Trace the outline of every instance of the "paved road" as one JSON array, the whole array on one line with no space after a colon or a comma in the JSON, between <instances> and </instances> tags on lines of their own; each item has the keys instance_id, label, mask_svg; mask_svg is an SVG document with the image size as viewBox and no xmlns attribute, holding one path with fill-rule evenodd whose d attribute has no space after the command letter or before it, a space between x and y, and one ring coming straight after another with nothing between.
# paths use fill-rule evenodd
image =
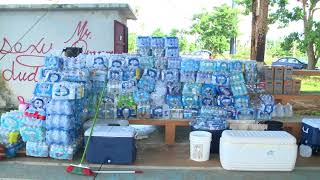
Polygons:
<instances>
[{"instance_id":1,"label":"paved road","mask_svg":"<svg viewBox=\"0 0 320 180\"><path fill-rule=\"evenodd\" d=\"M311 180L315 180L320 179L320 167L310 168L299 168L292 172L242 172L226 171L219 168L202 168L194 169L178 168L172 169L174 168L158 167L161 169L155 169L155 167L144 167L141 169L145 172L142 174L101 174L96 177L96 179L103 180L181 180L205 180L222 179L231 180L235 179L246 180L255 180L253 179L262 180L302 180L306 179ZM69 174L65 172L65 168L58 165L44 166L28 164L10 163L3 161L0 164L0 179L25 179L54 180L80 180L95 179L92 177L87 177Z\"/></svg>"}]
</instances>

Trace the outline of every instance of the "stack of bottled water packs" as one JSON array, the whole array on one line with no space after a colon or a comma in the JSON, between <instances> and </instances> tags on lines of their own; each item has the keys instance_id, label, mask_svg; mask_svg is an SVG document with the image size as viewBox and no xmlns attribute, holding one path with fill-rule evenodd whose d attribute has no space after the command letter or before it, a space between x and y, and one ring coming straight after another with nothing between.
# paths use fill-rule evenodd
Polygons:
<instances>
[{"instance_id":1,"label":"stack of bottled water packs","mask_svg":"<svg viewBox=\"0 0 320 180\"><path fill-rule=\"evenodd\" d=\"M20 133L20 128L23 123L23 113L20 111L15 110L13 111L7 112L1 115L0 125L0 144L2 144L6 147L6 151L5 153L6 157L10 158L15 156L18 151L24 147L24 143L21 138Z\"/></svg>"}]
</instances>

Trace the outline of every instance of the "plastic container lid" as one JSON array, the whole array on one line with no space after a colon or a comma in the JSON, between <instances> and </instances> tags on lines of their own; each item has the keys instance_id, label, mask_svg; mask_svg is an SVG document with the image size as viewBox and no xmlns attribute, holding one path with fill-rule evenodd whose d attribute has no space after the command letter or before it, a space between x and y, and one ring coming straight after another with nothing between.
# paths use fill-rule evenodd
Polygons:
<instances>
[{"instance_id":1,"label":"plastic container lid","mask_svg":"<svg viewBox=\"0 0 320 180\"><path fill-rule=\"evenodd\" d=\"M313 127L318 128L320 129L320 119L319 118L317 119L303 118L302 121L302 123L304 123Z\"/></svg>"},{"instance_id":2,"label":"plastic container lid","mask_svg":"<svg viewBox=\"0 0 320 180\"><path fill-rule=\"evenodd\" d=\"M296 140L295 137L288 133L284 131L256 131L236 130L225 130L222 134L222 138L224 142L232 143L237 144L296 144Z\"/></svg>"},{"instance_id":3,"label":"plastic container lid","mask_svg":"<svg viewBox=\"0 0 320 180\"><path fill-rule=\"evenodd\" d=\"M127 126L111 126L99 125L95 127L94 128L92 135L92 136L99 137L134 137L135 135L135 130L133 127ZM90 128L86 130L84 135L89 137L91 128Z\"/></svg>"},{"instance_id":4,"label":"plastic container lid","mask_svg":"<svg viewBox=\"0 0 320 180\"><path fill-rule=\"evenodd\" d=\"M190 141L206 142L211 142L212 134L210 132L204 131L194 131L190 132Z\"/></svg>"}]
</instances>

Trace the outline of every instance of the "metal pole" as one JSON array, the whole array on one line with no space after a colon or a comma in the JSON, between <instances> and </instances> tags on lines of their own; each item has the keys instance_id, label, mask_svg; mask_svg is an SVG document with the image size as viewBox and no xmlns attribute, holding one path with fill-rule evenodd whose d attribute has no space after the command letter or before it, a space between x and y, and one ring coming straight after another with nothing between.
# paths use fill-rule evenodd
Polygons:
<instances>
[{"instance_id":1,"label":"metal pole","mask_svg":"<svg viewBox=\"0 0 320 180\"><path fill-rule=\"evenodd\" d=\"M236 37L232 37L230 40L230 54L236 54ZM232 0L232 8L236 7L234 6L236 5L234 0Z\"/></svg>"}]
</instances>

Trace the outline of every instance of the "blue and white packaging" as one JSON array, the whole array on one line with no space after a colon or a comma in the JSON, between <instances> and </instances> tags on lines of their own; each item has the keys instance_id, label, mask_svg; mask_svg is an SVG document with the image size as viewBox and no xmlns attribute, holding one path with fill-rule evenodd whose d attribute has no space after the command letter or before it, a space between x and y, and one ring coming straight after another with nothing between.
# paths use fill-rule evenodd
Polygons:
<instances>
[{"instance_id":1,"label":"blue and white packaging","mask_svg":"<svg viewBox=\"0 0 320 180\"><path fill-rule=\"evenodd\" d=\"M179 77L179 70L175 69L169 69L171 70L167 69L169 70L163 70L162 73L162 80L165 82L179 82L180 78Z\"/></svg>"},{"instance_id":2,"label":"blue and white packaging","mask_svg":"<svg viewBox=\"0 0 320 180\"><path fill-rule=\"evenodd\" d=\"M234 84L231 86L232 94L235 96L240 96L247 95L248 93L248 91L246 85L242 83L238 83L240 84Z\"/></svg>"},{"instance_id":3,"label":"blue and white packaging","mask_svg":"<svg viewBox=\"0 0 320 180\"><path fill-rule=\"evenodd\" d=\"M6 145L5 148L6 148L5 153L6 157L9 158L15 157L18 151L22 149L25 145L22 140L18 141L17 143Z\"/></svg>"},{"instance_id":4,"label":"blue and white packaging","mask_svg":"<svg viewBox=\"0 0 320 180\"><path fill-rule=\"evenodd\" d=\"M232 91L230 87L222 86L217 86L216 90L217 88L217 94L219 95L232 96L232 94L233 96Z\"/></svg>"},{"instance_id":5,"label":"blue and white packaging","mask_svg":"<svg viewBox=\"0 0 320 180\"><path fill-rule=\"evenodd\" d=\"M245 80L242 72L234 72L230 74L230 83L232 84L245 83Z\"/></svg>"},{"instance_id":6,"label":"blue and white packaging","mask_svg":"<svg viewBox=\"0 0 320 180\"><path fill-rule=\"evenodd\" d=\"M121 83L117 81L111 82L113 81L107 83L107 93L113 95L119 95L121 91Z\"/></svg>"},{"instance_id":7,"label":"blue and white packaging","mask_svg":"<svg viewBox=\"0 0 320 180\"><path fill-rule=\"evenodd\" d=\"M162 118L163 116L163 107L161 106L155 106L157 107L153 107L151 110L151 118L158 119Z\"/></svg>"},{"instance_id":8,"label":"blue and white packaging","mask_svg":"<svg viewBox=\"0 0 320 180\"><path fill-rule=\"evenodd\" d=\"M161 37L151 37L151 47L154 48L164 48L165 46L165 38Z\"/></svg>"},{"instance_id":9,"label":"blue and white packaging","mask_svg":"<svg viewBox=\"0 0 320 180\"><path fill-rule=\"evenodd\" d=\"M182 59L181 64L181 71L193 72L197 72L198 71L200 66L200 62L196 60L192 59Z\"/></svg>"},{"instance_id":10,"label":"blue and white packaging","mask_svg":"<svg viewBox=\"0 0 320 180\"><path fill-rule=\"evenodd\" d=\"M184 83L195 83L196 81L196 72L188 71L180 71L180 81Z\"/></svg>"},{"instance_id":11,"label":"blue and white packaging","mask_svg":"<svg viewBox=\"0 0 320 180\"><path fill-rule=\"evenodd\" d=\"M80 54L76 57L64 57L63 60L64 60L63 63L63 68L64 70L75 69L81 69L86 67L86 60L90 59L89 56L88 56L84 54Z\"/></svg>"},{"instance_id":12,"label":"blue and white packaging","mask_svg":"<svg viewBox=\"0 0 320 180\"><path fill-rule=\"evenodd\" d=\"M167 57L167 68L170 69L180 69L181 67L181 58L177 57Z\"/></svg>"},{"instance_id":13,"label":"blue and white packaging","mask_svg":"<svg viewBox=\"0 0 320 180\"><path fill-rule=\"evenodd\" d=\"M230 72L242 72L244 71L244 67L242 62L237 60L232 60L234 61L230 61L229 65L230 69Z\"/></svg>"},{"instance_id":14,"label":"blue and white packaging","mask_svg":"<svg viewBox=\"0 0 320 180\"><path fill-rule=\"evenodd\" d=\"M1 119L0 123L3 128L11 130L20 130L20 128L23 124L24 123L23 112L19 111L11 111L9 112L4 113L1 115Z\"/></svg>"},{"instance_id":15,"label":"blue and white packaging","mask_svg":"<svg viewBox=\"0 0 320 180\"><path fill-rule=\"evenodd\" d=\"M142 119L146 118L150 118L151 114L151 112L150 105L148 104L138 104L137 107L137 118L142 118Z\"/></svg>"},{"instance_id":16,"label":"blue and white packaging","mask_svg":"<svg viewBox=\"0 0 320 180\"><path fill-rule=\"evenodd\" d=\"M48 157L49 155L49 146L44 142L34 142L28 141L26 144L26 154L27 156L40 157Z\"/></svg>"},{"instance_id":17,"label":"blue and white packaging","mask_svg":"<svg viewBox=\"0 0 320 180\"><path fill-rule=\"evenodd\" d=\"M207 72L211 73L214 72L215 67L214 65L214 61L205 60L201 60L200 62L199 71L202 72Z\"/></svg>"},{"instance_id":18,"label":"blue and white packaging","mask_svg":"<svg viewBox=\"0 0 320 180\"><path fill-rule=\"evenodd\" d=\"M29 141L34 142L38 142L45 141L46 135L46 129L42 127L35 127L29 126L25 126L20 129L20 133L23 141L25 142Z\"/></svg>"},{"instance_id":19,"label":"blue and white packaging","mask_svg":"<svg viewBox=\"0 0 320 180\"><path fill-rule=\"evenodd\" d=\"M135 118L137 117L137 113L136 109L132 109L131 107L131 109L127 107L123 107L125 108L118 108L117 111L117 117L120 118L128 119L129 118Z\"/></svg>"},{"instance_id":20,"label":"blue and white packaging","mask_svg":"<svg viewBox=\"0 0 320 180\"><path fill-rule=\"evenodd\" d=\"M143 90L136 90L138 91L134 91L133 96L135 103L138 104L148 103L150 100L150 95L147 91Z\"/></svg>"},{"instance_id":21,"label":"blue and white packaging","mask_svg":"<svg viewBox=\"0 0 320 180\"><path fill-rule=\"evenodd\" d=\"M183 107L186 108L198 108L199 106L199 100L198 96L188 95L183 95L182 98Z\"/></svg>"},{"instance_id":22,"label":"blue and white packaging","mask_svg":"<svg viewBox=\"0 0 320 180\"><path fill-rule=\"evenodd\" d=\"M194 118L198 117L199 113L199 110L197 109L184 109L183 116L184 119L196 119Z\"/></svg>"},{"instance_id":23,"label":"blue and white packaging","mask_svg":"<svg viewBox=\"0 0 320 180\"><path fill-rule=\"evenodd\" d=\"M34 90L34 93L33 94L37 96L49 97L53 96L52 95L53 84L52 83L44 82L38 82L37 81L36 86Z\"/></svg>"},{"instance_id":24,"label":"blue and white packaging","mask_svg":"<svg viewBox=\"0 0 320 180\"><path fill-rule=\"evenodd\" d=\"M221 95L217 97L217 105L220 107L225 107L234 106L234 99L232 98L234 97Z\"/></svg>"},{"instance_id":25,"label":"blue and white packaging","mask_svg":"<svg viewBox=\"0 0 320 180\"><path fill-rule=\"evenodd\" d=\"M181 85L180 83L168 82L166 86L167 88L167 94L170 95L177 95L181 94Z\"/></svg>"},{"instance_id":26,"label":"blue and white packaging","mask_svg":"<svg viewBox=\"0 0 320 180\"><path fill-rule=\"evenodd\" d=\"M179 41L177 37L165 37L165 47L173 47L178 48L179 46Z\"/></svg>"},{"instance_id":27,"label":"blue and white packaging","mask_svg":"<svg viewBox=\"0 0 320 180\"><path fill-rule=\"evenodd\" d=\"M124 94L133 93L137 88L137 81L135 80L129 80L127 81L122 81L121 84L121 93Z\"/></svg>"},{"instance_id":28,"label":"blue and white packaging","mask_svg":"<svg viewBox=\"0 0 320 180\"><path fill-rule=\"evenodd\" d=\"M66 130L64 131L69 130L75 128L76 121L74 116L58 115L48 115L46 121L46 129L49 130L53 129Z\"/></svg>"},{"instance_id":29,"label":"blue and white packaging","mask_svg":"<svg viewBox=\"0 0 320 180\"><path fill-rule=\"evenodd\" d=\"M168 58L175 57L179 57L179 48L173 47L167 47L165 50L165 57L170 57ZM169 65L169 62L168 63Z\"/></svg>"},{"instance_id":30,"label":"blue and white packaging","mask_svg":"<svg viewBox=\"0 0 320 180\"><path fill-rule=\"evenodd\" d=\"M216 86L220 85L221 86L228 86L230 85L229 74L223 73L213 73L212 78L212 84Z\"/></svg>"},{"instance_id":31,"label":"blue and white packaging","mask_svg":"<svg viewBox=\"0 0 320 180\"><path fill-rule=\"evenodd\" d=\"M200 103L201 106L212 106L216 105L216 100L213 96L209 97L211 96L201 96Z\"/></svg>"},{"instance_id":32,"label":"blue and white packaging","mask_svg":"<svg viewBox=\"0 0 320 180\"><path fill-rule=\"evenodd\" d=\"M54 70L50 70L46 73L46 77L45 75L44 81L50 83L54 83L61 82L63 78L63 76L61 72L53 71Z\"/></svg>"},{"instance_id":33,"label":"blue and white packaging","mask_svg":"<svg viewBox=\"0 0 320 180\"><path fill-rule=\"evenodd\" d=\"M52 99L65 100L80 99L84 97L84 85L79 83L74 83L65 81L63 82L55 83L53 86L53 88Z\"/></svg>"},{"instance_id":34,"label":"blue and white packaging","mask_svg":"<svg viewBox=\"0 0 320 180\"><path fill-rule=\"evenodd\" d=\"M87 58L86 65L87 67L95 69L104 70L108 69L108 65L109 61L108 57L104 55L96 55L94 56L89 57L91 58Z\"/></svg>"},{"instance_id":35,"label":"blue and white packaging","mask_svg":"<svg viewBox=\"0 0 320 180\"><path fill-rule=\"evenodd\" d=\"M45 67L53 69L61 70L63 66L63 58L59 56L47 55L49 56L45 56L45 60L44 60L45 62L44 63Z\"/></svg>"},{"instance_id":36,"label":"blue and white packaging","mask_svg":"<svg viewBox=\"0 0 320 180\"><path fill-rule=\"evenodd\" d=\"M139 48L144 47L142 48L147 48L145 47L150 48L151 46L151 38L148 36L138 36L136 40L136 46Z\"/></svg>"},{"instance_id":37,"label":"blue and white packaging","mask_svg":"<svg viewBox=\"0 0 320 180\"><path fill-rule=\"evenodd\" d=\"M174 108L170 109L170 118L173 119L183 119L183 117L184 113L183 115L184 110L180 108Z\"/></svg>"},{"instance_id":38,"label":"blue and white packaging","mask_svg":"<svg viewBox=\"0 0 320 180\"><path fill-rule=\"evenodd\" d=\"M140 68L145 69L149 69L154 68L155 62L155 57L149 56L141 56L140 58L139 56L140 64Z\"/></svg>"},{"instance_id":39,"label":"blue and white packaging","mask_svg":"<svg viewBox=\"0 0 320 180\"><path fill-rule=\"evenodd\" d=\"M79 82L85 82L89 80L89 78L90 74L88 69L69 69L71 70L67 70L63 71L63 79L64 81Z\"/></svg>"},{"instance_id":40,"label":"blue and white packaging","mask_svg":"<svg viewBox=\"0 0 320 180\"><path fill-rule=\"evenodd\" d=\"M201 96L204 97L212 98L212 97L216 96L217 93L216 90L215 86L211 85L213 84L202 84L201 89Z\"/></svg>"},{"instance_id":41,"label":"blue and white packaging","mask_svg":"<svg viewBox=\"0 0 320 180\"><path fill-rule=\"evenodd\" d=\"M109 70L114 69L122 69L126 61L125 60L123 57L116 55L111 56L109 59L109 64L108 62L109 68Z\"/></svg>"},{"instance_id":42,"label":"blue and white packaging","mask_svg":"<svg viewBox=\"0 0 320 180\"><path fill-rule=\"evenodd\" d=\"M147 77L153 79L155 81L157 81L158 80L160 76L160 72L156 69L144 69L143 77Z\"/></svg>"},{"instance_id":43,"label":"blue and white packaging","mask_svg":"<svg viewBox=\"0 0 320 180\"><path fill-rule=\"evenodd\" d=\"M239 120L254 120L255 118L255 113L253 109L251 108L238 108L236 114L236 119Z\"/></svg>"},{"instance_id":44,"label":"blue and white packaging","mask_svg":"<svg viewBox=\"0 0 320 180\"><path fill-rule=\"evenodd\" d=\"M74 141L75 136L74 131L67 131L55 129L51 130L49 130L45 133L47 134L43 136L46 138L42 140L46 140L46 143L50 145L53 144L67 145L71 145Z\"/></svg>"},{"instance_id":45,"label":"blue and white packaging","mask_svg":"<svg viewBox=\"0 0 320 180\"><path fill-rule=\"evenodd\" d=\"M107 71L104 70L94 69L92 71L91 69L90 76L90 80L94 81L98 81L103 82L107 80L108 75Z\"/></svg>"},{"instance_id":46,"label":"blue and white packaging","mask_svg":"<svg viewBox=\"0 0 320 180\"><path fill-rule=\"evenodd\" d=\"M201 91L201 84L193 83L185 83L183 87L182 94L185 95L195 96L199 96Z\"/></svg>"},{"instance_id":47,"label":"blue and white packaging","mask_svg":"<svg viewBox=\"0 0 320 180\"><path fill-rule=\"evenodd\" d=\"M123 73L121 69L112 69L108 71L108 80L111 81L118 81L118 82L122 81L123 75Z\"/></svg>"},{"instance_id":48,"label":"blue and white packaging","mask_svg":"<svg viewBox=\"0 0 320 180\"><path fill-rule=\"evenodd\" d=\"M126 58L126 63L127 67L131 70L139 68L139 63L140 65L139 61L139 57L137 56L130 56Z\"/></svg>"},{"instance_id":49,"label":"blue and white packaging","mask_svg":"<svg viewBox=\"0 0 320 180\"><path fill-rule=\"evenodd\" d=\"M166 69L167 67L167 65L168 59L164 57L155 57L154 67L157 69L162 70Z\"/></svg>"},{"instance_id":50,"label":"blue and white packaging","mask_svg":"<svg viewBox=\"0 0 320 180\"><path fill-rule=\"evenodd\" d=\"M172 95L167 95L166 97L166 101L169 107L172 108L181 108L182 106L182 97L178 95L170 96Z\"/></svg>"},{"instance_id":51,"label":"blue and white packaging","mask_svg":"<svg viewBox=\"0 0 320 180\"><path fill-rule=\"evenodd\" d=\"M245 108L249 107L250 101L250 97L248 96L236 96L235 98L234 96L235 106L237 108Z\"/></svg>"},{"instance_id":52,"label":"blue and white packaging","mask_svg":"<svg viewBox=\"0 0 320 180\"><path fill-rule=\"evenodd\" d=\"M155 87L156 81L155 81L151 78L146 77L142 77L139 81L137 87L139 88L137 89L144 90L150 93L154 91Z\"/></svg>"},{"instance_id":53,"label":"blue and white packaging","mask_svg":"<svg viewBox=\"0 0 320 180\"><path fill-rule=\"evenodd\" d=\"M216 60L218 61L214 61L214 65L215 63L214 67L215 71L219 72L223 72L225 73L229 72L229 61L223 60Z\"/></svg>"},{"instance_id":54,"label":"blue and white packaging","mask_svg":"<svg viewBox=\"0 0 320 180\"><path fill-rule=\"evenodd\" d=\"M199 83L211 84L212 82L212 73L208 72L202 72L198 71L197 73L196 82Z\"/></svg>"},{"instance_id":55,"label":"blue and white packaging","mask_svg":"<svg viewBox=\"0 0 320 180\"><path fill-rule=\"evenodd\" d=\"M51 144L50 147L49 156L54 159L65 160L71 160L73 159L73 155L75 154L77 146L76 144L68 145Z\"/></svg>"}]
</instances>

